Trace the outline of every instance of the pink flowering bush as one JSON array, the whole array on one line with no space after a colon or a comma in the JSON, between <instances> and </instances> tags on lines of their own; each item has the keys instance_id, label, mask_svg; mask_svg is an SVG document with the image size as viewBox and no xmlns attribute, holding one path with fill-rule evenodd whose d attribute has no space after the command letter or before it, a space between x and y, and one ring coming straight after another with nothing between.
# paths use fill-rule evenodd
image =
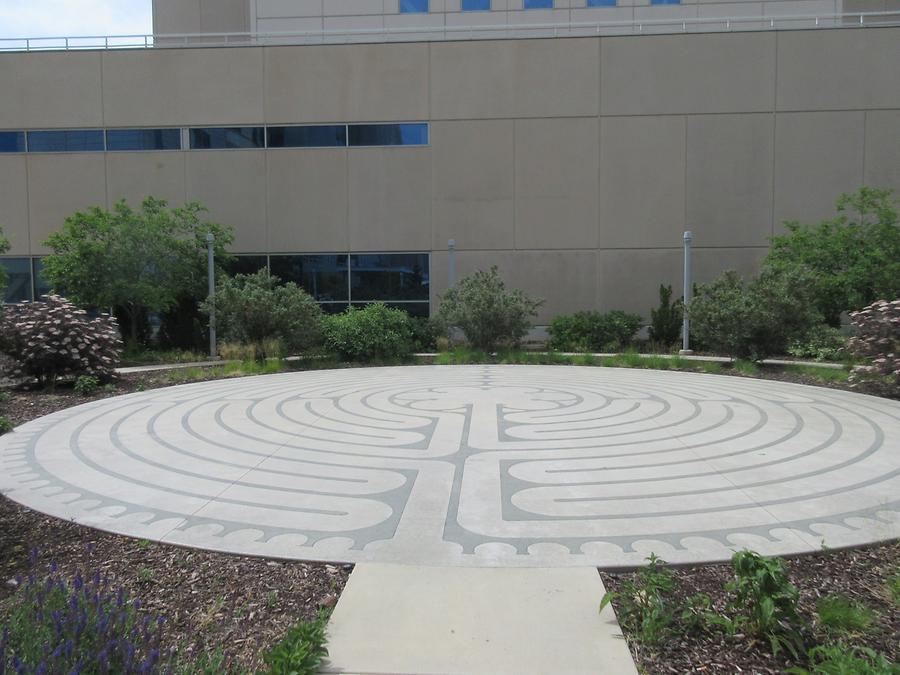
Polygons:
<instances>
[{"instance_id":1,"label":"pink flowering bush","mask_svg":"<svg viewBox=\"0 0 900 675\"><path fill-rule=\"evenodd\" d=\"M87 375L106 380L111 375L119 361L122 343L116 319L106 314L91 318L63 297L49 294L34 302L24 302L6 307L0 319L0 350L13 359L12 376L18 378L36 378L41 385L52 385L59 378Z\"/></svg>"},{"instance_id":2,"label":"pink flowering bush","mask_svg":"<svg viewBox=\"0 0 900 675\"><path fill-rule=\"evenodd\" d=\"M856 336L850 339L848 347L852 354L871 360L871 365L856 366L851 373L850 380L852 385L877 393L892 396L900 396L900 299L891 302L885 301L877 301L861 310L850 314L851 321L855 329Z\"/></svg>"}]
</instances>

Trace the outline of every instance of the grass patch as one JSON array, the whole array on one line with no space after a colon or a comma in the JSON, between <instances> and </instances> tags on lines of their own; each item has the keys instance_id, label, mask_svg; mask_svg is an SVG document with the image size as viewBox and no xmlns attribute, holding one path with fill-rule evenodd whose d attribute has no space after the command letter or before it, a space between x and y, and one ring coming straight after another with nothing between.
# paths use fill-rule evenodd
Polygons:
<instances>
[{"instance_id":1,"label":"grass patch","mask_svg":"<svg viewBox=\"0 0 900 675\"><path fill-rule=\"evenodd\" d=\"M688 361L692 367L705 373L714 374L721 374L723 370L723 363L716 361Z\"/></svg>"},{"instance_id":2,"label":"grass patch","mask_svg":"<svg viewBox=\"0 0 900 675\"><path fill-rule=\"evenodd\" d=\"M155 364L184 363L204 361L209 360L209 356L204 353L200 353L188 350L157 350L142 348L125 349L122 354L121 359L122 363L136 365Z\"/></svg>"},{"instance_id":3,"label":"grass patch","mask_svg":"<svg viewBox=\"0 0 900 675\"><path fill-rule=\"evenodd\" d=\"M822 625L833 632L842 633L862 632L871 625L877 617L874 611L843 596L835 595L821 598L817 604L817 614Z\"/></svg>"},{"instance_id":4,"label":"grass patch","mask_svg":"<svg viewBox=\"0 0 900 675\"><path fill-rule=\"evenodd\" d=\"M820 381L829 382L847 382L849 375L849 370L846 368L830 368L806 365L788 365L783 368L785 372L791 373L812 378Z\"/></svg>"},{"instance_id":5,"label":"grass patch","mask_svg":"<svg viewBox=\"0 0 900 675\"><path fill-rule=\"evenodd\" d=\"M261 363L253 360L230 362L220 365L208 367L192 367L175 369L166 373L167 381L174 383L184 383L212 378L234 377L255 375L274 374L289 370L286 362L280 359L270 359Z\"/></svg>"},{"instance_id":6,"label":"grass patch","mask_svg":"<svg viewBox=\"0 0 900 675\"><path fill-rule=\"evenodd\" d=\"M892 577L888 581L887 590L888 588L888 593L894 604L900 607L900 569L899 567Z\"/></svg>"},{"instance_id":7,"label":"grass patch","mask_svg":"<svg viewBox=\"0 0 900 675\"><path fill-rule=\"evenodd\" d=\"M759 366L753 361L739 359L731 362L731 367L734 372L750 376L757 376L760 372Z\"/></svg>"}]
</instances>

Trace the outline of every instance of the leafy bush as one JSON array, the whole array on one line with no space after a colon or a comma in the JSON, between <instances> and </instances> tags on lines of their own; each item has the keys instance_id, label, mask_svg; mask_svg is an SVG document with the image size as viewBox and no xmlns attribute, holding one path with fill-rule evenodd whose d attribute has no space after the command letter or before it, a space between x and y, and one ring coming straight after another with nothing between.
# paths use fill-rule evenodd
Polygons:
<instances>
[{"instance_id":1,"label":"leafy bush","mask_svg":"<svg viewBox=\"0 0 900 675\"><path fill-rule=\"evenodd\" d=\"M254 274L222 278L218 284L213 304L208 299L200 306L203 312L209 315L214 305L217 334L224 340L253 346L256 360L264 360L269 354L265 351L270 340L278 339L289 352L303 351L319 343L321 310L313 298L293 282L282 284L279 279L264 269Z\"/></svg>"},{"instance_id":2,"label":"leafy bush","mask_svg":"<svg viewBox=\"0 0 900 675\"><path fill-rule=\"evenodd\" d=\"M681 335L684 307L682 299L672 302L672 286L661 285L659 289L660 304L658 308L651 309L650 316L649 336L650 340L664 346L670 346L676 343Z\"/></svg>"},{"instance_id":3,"label":"leafy bush","mask_svg":"<svg viewBox=\"0 0 900 675\"><path fill-rule=\"evenodd\" d=\"M562 351L617 351L631 344L642 323L641 316L618 310L613 310L605 313L593 311L581 311L571 315L559 315L552 320L548 329L551 337L550 348Z\"/></svg>"},{"instance_id":4,"label":"leafy bush","mask_svg":"<svg viewBox=\"0 0 900 675\"><path fill-rule=\"evenodd\" d=\"M532 299L520 290L507 290L495 266L488 271L479 271L461 280L442 297L437 319L444 330L448 331L453 327L458 327L464 334L470 346L477 350L492 352L501 346L516 347L531 326L531 318L537 315L537 310L544 301Z\"/></svg>"},{"instance_id":5,"label":"leafy bush","mask_svg":"<svg viewBox=\"0 0 900 675\"><path fill-rule=\"evenodd\" d=\"M796 222L784 223L789 233L773 238L771 248L764 262L765 269L784 272L805 269L812 273L813 287L812 302L830 325L838 326L841 312L860 309L880 298L900 296L900 233L897 210L890 190L862 187L856 194L842 194L837 201L838 217L815 225L802 225Z\"/></svg>"},{"instance_id":6,"label":"leafy bush","mask_svg":"<svg viewBox=\"0 0 900 675\"><path fill-rule=\"evenodd\" d=\"M796 658L802 652L803 642L801 628L804 623L797 610L799 591L790 582L782 561L774 558L764 558L749 550L735 552L732 558L735 579L726 586L735 597L728 607L740 614L740 621L750 632L768 640L773 656L785 649Z\"/></svg>"},{"instance_id":7,"label":"leafy bush","mask_svg":"<svg viewBox=\"0 0 900 675\"><path fill-rule=\"evenodd\" d=\"M363 361L375 359L400 359L408 357L412 353L414 333L412 318L403 310L389 308L382 303L372 303L362 309L350 308L341 314L324 317L322 324L326 348L338 353L342 359L354 361Z\"/></svg>"},{"instance_id":8,"label":"leafy bush","mask_svg":"<svg viewBox=\"0 0 900 675\"><path fill-rule=\"evenodd\" d=\"M665 562L651 553L648 565L637 570L634 580L624 581L621 592L608 592L603 596L600 606L600 612L613 600L617 601L618 618L621 624L637 636L640 641L650 645L659 643L667 637L674 618L675 607L669 599L674 589L674 578L671 570L665 566Z\"/></svg>"},{"instance_id":9,"label":"leafy bush","mask_svg":"<svg viewBox=\"0 0 900 675\"><path fill-rule=\"evenodd\" d=\"M9 419L4 416L0 416L0 435L7 433L12 431L14 427L12 423Z\"/></svg>"},{"instance_id":10,"label":"leafy bush","mask_svg":"<svg viewBox=\"0 0 900 675\"><path fill-rule=\"evenodd\" d=\"M788 353L797 358L810 358L820 361L839 361L846 353L847 339L840 330L823 323L812 327L804 337L792 340L788 348Z\"/></svg>"},{"instance_id":11,"label":"leafy bush","mask_svg":"<svg viewBox=\"0 0 900 675\"><path fill-rule=\"evenodd\" d=\"M786 672L796 675L896 675L900 674L900 666L891 663L884 655L866 647L849 646L840 642L832 645L822 645L815 647L808 652L808 659L810 663L810 670L799 667L790 668Z\"/></svg>"},{"instance_id":12,"label":"leafy bush","mask_svg":"<svg viewBox=\"0 0 900 675\"><path fill-rule=\"evenodd\" d=\"M737 358L763 359L773 354L783 354L792 340L800 339L822 320L811 301L812 287L809 274L799 271L779 273L765 272L749 283L744 282L734 271L730 270L714 282L699 286L697 296L691 300L688 310L691 322L691 332L711 350Z\"/></svg>"},{"instance_id":13,"label":"leafy bush","mask_svg":"<svg viewBox=\"0 0 900 675\"><path fill-rule=\"evenodd\" d=\"M73 389L76 394L83 396L89 396L96 392L100 385L99 379L93 376L83 375L76 378Z\"/></svg>"},{"instance_id":14,"label":"leafy bush","mask_svg":"<svg viewBox=\"0 0 900 675\"><path fill-rule=\"evenodd\" d=\"M119 361L122 345L117 322L107 314L92 318L64 298L50 294L34 302L25 302L8 306L0 321L0 332L5 336L0 341L0 348L14 360L12 375L16 377L34 377L42 384L53 384L59 377L87 375L103 380L111 375Z\"/></svg>"},{"instance_id":15,"label":"leafy bush","mask_svg":"<svg viewBox=\"0 0 900 675\"><path fill-rule=\"evenodd\" d=\"M316 619L309 621L302 621L292 628L282 640L263 657L271 675L313 675L329 652L325 646L326 638L326 628L330 612L323 610Z\"/></svg>"},{"instance_id":16,"label":"leafy bush","mask_svg":"<svg viewBox=\"0 0 900 675\"><path fill-rule=\"evenodd\" d=\"M140 601L130 600L123 590L111 590L98 572L86 579L77 574L72 580L64 579L53 565L44 579L34 573L19 581L20 587L9 605L5 625L0 634L0 672L31 673L160 673L170 656L162 653L160 642L164 618L139 615ZM36 562L36 553L32 552L32 560Z\"/></svg>"},{"instance_id":17,"label":"leafy bush","mask_svg":"<svg viewBox=\"0 0 900 675\"><path fill-rule=\"evenodd\" d=\"M440 327L436 321L429 318L415 317L411 317L413 332L413 351L418 352L428 352L436 350L438 341L440 337Z\"/></svg>"},{"instance_id":18,"label":"leafy bush","mask_svg":"<svg viewBox=\"0 0 900 675\"><path fill-rule=\"evenodd\" d=\"M848 348L853 354L870 360L872 365L857 366L852 370L849 380L852 386L865 388L873 392L896 396L900 394L900 299L891 302L878 301L860 311L850 314L856 335L848 341Z\"/></svg>"}]
</instances>

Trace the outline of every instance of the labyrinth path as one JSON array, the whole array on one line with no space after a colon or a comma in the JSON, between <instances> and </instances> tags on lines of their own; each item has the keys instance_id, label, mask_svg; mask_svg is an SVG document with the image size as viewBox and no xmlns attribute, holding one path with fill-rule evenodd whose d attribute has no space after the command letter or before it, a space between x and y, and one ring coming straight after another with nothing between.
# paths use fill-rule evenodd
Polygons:
<instances>
[{"instance_id":1,"label":"labyrinth path","mask_svg":"<svg viewBox=\"0 0 900 675\"><path fill-rule=\"evenodd\" d=\"M52 515L121 534L222 551L299 559L483 566L637 565L652 552L671 562L721 560L744 546L771 555L859 544L900 536L900 403L841 391L728 376L588 367L490 365L369 368L293 373L190 384L95 401L35 420L0 438L0 491L24 505Z\"/></svg>"}]
</instances>

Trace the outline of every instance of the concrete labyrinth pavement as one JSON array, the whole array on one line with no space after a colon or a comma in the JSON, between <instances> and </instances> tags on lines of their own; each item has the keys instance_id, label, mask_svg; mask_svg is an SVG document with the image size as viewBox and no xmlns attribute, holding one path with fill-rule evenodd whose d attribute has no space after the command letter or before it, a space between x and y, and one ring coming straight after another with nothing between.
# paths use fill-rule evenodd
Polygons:
<instances>
[{"instance_id":1,"label":"concrete labyrinth pavement","mask_svg":"<svg viewBox=\"0 0 900 675\"><path fill-rule=\"evenodd\" d=\"M95 401L35 420L0 438L0 492L38 511L117 533L209 549L286 558L470 566L626 566L639 564L652 552L671 562L722 560L744 546L766 554L784 554L884 540L900 536L900 402L829 389L718 375L586 367L485 365L370 368L291 373L189 384Z\"/></svg>"}]
</instances>

